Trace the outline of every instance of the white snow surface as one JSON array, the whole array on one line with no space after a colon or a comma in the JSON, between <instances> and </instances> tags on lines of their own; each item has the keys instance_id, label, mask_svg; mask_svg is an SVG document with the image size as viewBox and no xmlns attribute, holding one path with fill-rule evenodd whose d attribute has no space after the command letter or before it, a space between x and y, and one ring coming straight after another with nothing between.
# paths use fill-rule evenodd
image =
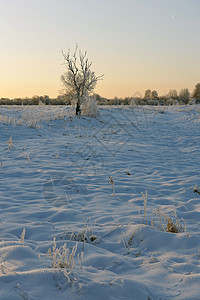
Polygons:
<instances>
[{"instance_id":1,"label":"white snow surface","mask_svg":"<svg viewBox=\"0 0 200 300\"><path fill-rule=\"evenodd\" d=\"M146 107L101 107L99 115L95 118L81 116L75 118L73 108L66 106L0 106L0 300L71 299L79 300L108 299L154 300L161 299L200 299L200 194L194 191L194 186L200 187L200 106ZM53 264L53 258L49 251L53 252L53 242L54 236L57 249L65 244L71 254L73 246L77 247L74 257L74 265ZM170 217L178 232L168 232L166 225ZM148 194L145 208L144 201L146 190Z\"/></svg>"}]
</instances>

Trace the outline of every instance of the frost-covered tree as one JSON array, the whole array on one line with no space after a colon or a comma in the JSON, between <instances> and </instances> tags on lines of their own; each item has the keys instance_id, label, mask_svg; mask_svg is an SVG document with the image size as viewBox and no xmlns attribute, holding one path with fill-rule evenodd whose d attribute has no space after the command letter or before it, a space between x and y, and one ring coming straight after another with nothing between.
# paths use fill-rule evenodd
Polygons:
<instances>
[{"instance_id":1,"label":"frost-covered tree","mask_svg":"<svg viewBox=\"0 0 200 300\"><path fill-rule=\"evenodd\" d=\"M158 99L158 92L155 90L153 90L151 94L151 98L154 99Z\"/></svg>"},{"instance_id":2,"label":"frost-covered tree","mask_svg":"<svg viewBox=\"0 0 200 300\"><path fill-rule=\"evenodd\" d=\"M91 70L92 62L89 61L87 57L87 52L82 53L81 51L78 51L78 46L77 44L75 50L73 54L71 54L69 49L66 55L62 50L62 53L67 71L61 76L61 80L64 86L66 93L71 95L75 100L76 106L76 115L81 115L81 104L85 97L89 96L93 90L94 90L98 80L102 79L103 75L99 76L96 76L94 71Z\"/></svg>"},{"instance_id":3,"label":"frost-covered tree","mask_svg":"<svg viewBox=\"0 0 200 300\"><path fill-rule=\"evenodd\" d=\"M168 94L168 97L173 99L177 99L178 98L178 94L176 90L174 89L172 90L170 90Z\"/></svg>"},{"instance_id":4,"label":"frost-covered tree","mask_svg":"<svg viewBox=\"0 0 200 300\"><path fill-rule=\"evenodd\" d=\"M200 83L197 83L193 92L192 97L196 99L197 101L197 99L200 100Z\"/></svg>"},{"instance_id":5,"label":"frost-covered tree","mask_svg":"<svg viewBox=\"0 0 200 300\"><path fill-rule=\"evenodd\" d=\"M151 99L152 95L151 90L149 89L147 90L146 90L144 95L144 99Z\"/></svg>"},{"instance_id":6,"label":"frost-covered tree","mask_svg":"<svg viewBox=\"0 0 200 300\"><path fill-rule=\"evenodd\" d=\"M186 88L182 89L181 89L179 93L179 97L181 101L182 100L187 104L189 101L190 97L190 93L188 89Z\"/></svg>"}]
</instances>

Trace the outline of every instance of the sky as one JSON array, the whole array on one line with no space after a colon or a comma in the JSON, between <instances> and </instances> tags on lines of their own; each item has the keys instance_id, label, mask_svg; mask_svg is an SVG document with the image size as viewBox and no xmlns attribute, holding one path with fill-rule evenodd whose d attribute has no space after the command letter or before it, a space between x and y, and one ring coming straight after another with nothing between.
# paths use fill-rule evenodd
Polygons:
<instances>
[{"instance_id":1,"label":"sky","mask_svg":"<svg viewBox=\"0 0 200 300\"><path fill-rule=\"evenodd\" d=\"M195 86L200 80L200 0L70 0L0 0L0 97L16 98L21 97L31 97L35 95L48 95L53 98L59 95L62 88L60 77L66 70L63 64L62 50L66 53L69 48L73 52L77 43L80 50L87 51L88 58L93 62L92 68L96 75L105 74L103 80L98 82L95 92L106 98L121 97L131 97L137 94L143 95L146 89L157 90L160 95L166 95L170 89L179 90L186 87L192 92Z\"/></svg>"}]
</instances>

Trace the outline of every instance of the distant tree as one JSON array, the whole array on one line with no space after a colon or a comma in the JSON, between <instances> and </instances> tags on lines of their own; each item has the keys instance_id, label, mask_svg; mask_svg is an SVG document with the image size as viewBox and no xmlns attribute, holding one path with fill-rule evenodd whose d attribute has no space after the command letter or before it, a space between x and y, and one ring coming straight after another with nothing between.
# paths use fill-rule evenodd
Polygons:
<instances>
[{"instance_id":1,"label":"distant tree","mask_svg":"<svg viewBox=\"0 0 200 300\"><path fill-rule=\"evenodd\" d=\"M71 104L72 96L69 94L64 94L62 95L58 95L56 101L58 103L62 103L66 105L71 105L72 103Z\"/></svg>"},{"instance_id":2,"label":"distant tree","mask_svg":"<svg viewBox=\"0 0 200 300\"><path fill-rule=\"evenodd\" d=\"M154 99L158 99L158 92L155 90L153 90L151 94L151 98Z\"/></svg>"},{"instance_id":3,"label":"distant tree","mask_svg":"<svg viewBox=\"0 0 200 300\"><path fill-rule=\"evenodd\" d=\"M182 89L181 89L179 93L179 96L180 100L181 100L187 104L188 104L190 97L190 93L188 89L186 88Z\"/></svg>"},{"instance_id":4,"label":"distant tree","mask_svg":"<svg viewBox=\"0 0 200 300\"><path fill-rule=\"evenodd\" d=\"M144 95L144 99L151 99L152 95L151 90L149 89L147 90L146 90Z\"/></svg>"},{"instance_id":5,"label":"distant tree","mask_svg":"<svg viewBox=\"0 0 200 300\"><path fill-rule=\"evenodd\" d=\"M192 97L196 99L196 100L200 100L200 83L197 83L194 90L192 94Z\"/></svg>"},{"instance_id":6,"label":"distant tree","mask_svg":"<svg viewBox=\"0 0 200 300\"><path fill-rule=\"evenodd\" d=\"M168 97L173 99L177 99L178 98L178 94L176 90L174 89L175 90L170 90L168 94Z\"/></svg>"},{"instance_id":7,"label":"distant tree","mask_svg":"<svg viewBox=\"0 0 200 300\"><path fill-rule=\"evenodd\" d=\"M40 100L40 97L36 95L35 94L32 98L32 104L34 105L38 105Z\"/></svg>"},{"instance_id":8,"label":"distant tree","mask_svg":"<svg viewBox=\"0 0 200 300\"><path fill-rule=\"evenodd\" d=\"M129 105L129 98L127 97L125 97L123 101L124 106L125 105Z\"/></svg>"},{"instance_id":9,"label":"distant tree","mask_svg":"<svg viewBox=\"0 0 200 300\"><path fill-rule=\"evenodd\" d=\"M113 105L117 105L121 104L120 101L120 99L119 98L115 96L113 100Z\"/></svg>"},{"instance_id":10,"label":"distant tree","mask_svg":"<svg viewBox=\"0 0 200 300\"><path fill-rule=\"evenodd\" d=\"M92 62L89 61L87 57L87 52L82 53L80 50L78 53L78 46L77 44L74 53L70 55L70 49L66 55L62 50L62 53L67 70L61 77L61 80L65 88L66 94L70 93L75 100L76 106L76 115L81 114L81 104L85 97L91 94L95 88L96 84L97 84L98 80L102 79L103 75L99 76L96 76L94 71L91 70Z\"/></svg>"},{"instance_id":11,"label":"distant tree","mask_svg":"<svg viewBox=\"0 0 200 300\"><path fill-rule=\"evenodd\" d=\"M44 95L43 98L43 100L42 100L46 105L50 104L50 99L48 95Z\"/></svg>"}]
</instances>

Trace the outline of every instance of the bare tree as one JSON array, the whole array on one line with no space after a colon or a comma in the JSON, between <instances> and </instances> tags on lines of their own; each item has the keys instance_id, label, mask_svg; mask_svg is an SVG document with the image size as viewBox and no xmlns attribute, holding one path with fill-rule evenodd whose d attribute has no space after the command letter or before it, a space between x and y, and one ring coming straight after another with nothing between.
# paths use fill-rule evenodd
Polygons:
<instances>
[{"instance_id":1,"label":"bare tree","mask_svg":"<svg viewBox=\"0 0 200 300\"><path fill-rule=\"evenodd\" d=\"M64 58L64 64L66 65L67 71L61 76L61 80L65 88L67 94L69 94L75 98L76 104L76 115L81 115L81 104L83 100L86 96L90 95L95 88L97 83L104 75L96 76L94 71L91 70L92 62L89 61L87 57L87 52L82 53L81 51L78 51L78 46L77 44L74 53L70 55L70 49L66 55L62 50L62 54Z\"/></svg>"},{"instance_id":2,"label":"bare tree","mask_svg":"<svg viewBox=\"0 0 200 300\"><path fill-rule=\"evenodd\" d=\"M186 88L182 89L181 89L179 93L179 97L181 101L182 100L184 102L186 103L184 104L188 104L188 103L190 99L190 93L188 89Z\"/></svg>"}]
</instances>

